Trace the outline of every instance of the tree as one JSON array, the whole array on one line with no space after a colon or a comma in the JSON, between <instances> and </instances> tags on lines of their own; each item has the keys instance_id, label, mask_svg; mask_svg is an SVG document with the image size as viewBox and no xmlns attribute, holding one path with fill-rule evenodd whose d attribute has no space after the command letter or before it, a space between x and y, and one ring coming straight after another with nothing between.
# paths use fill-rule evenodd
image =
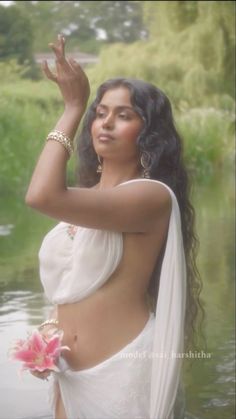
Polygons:
<instances>
[{"instance_id":1,"label":"tree","mask_svg":"<svg viewBox=\"0 0 236 419\"><path fill-rule=\"evenodd\" d=\"M105 43L121 42L130 43L141 38L145 37L147 33L142 22L142 9L140 1L126 1L25 1L16 2L17 7L27 13L32 22L35 34L35 38L34 49L41 52L46 50L48 43L55 39L58 33L64 33L67 37L68 46L74 48L89 52L96 52Z\"/></svg>"},{"instance_id":2,"label":"tree","mask_svg":"<svg viewBox=\"0 0 236 419\"><path fill-rule=\"evenodd\" d=\"M99 63L88 74L95 85L99 85L104 79L120 75L144 79L158 86L166 92L171 98L175 108L184 109L191 107L207 106L233 110L235 103L234 81L235 77L235 66L234 62L235 38L234 2L226 1L144 1L143 5L144 21L149 33L148 39L138 41L132 44L126 45L119 43L107 47L100 55Z\"/></svg>"},{"instance_id":3,"label":"tree","mask_svg":"<svg viewBox=\"0 0 236 419\"><path fill-rule=\"evenodd\" d=\"M149 29L150 41L156 42L159 62L158 74L166 78L166 84L170 75L176 74L175 82L181 82L189 100L194 100L210 93L224 93L234 98L235 64L234 60L235 52L235 5L233 1L160 1L156 2L146 1L143 6L145 23Z\"/></svg>"},{"instance_id":4,"label":"tree","mask_svg":"<svg viewBox=\"0 0 236 419\"><path fill-rule=\"evenodd\" d=\"M16 58L19 64L23 64L27 61L32 63L32 48L33 34L32 27L30 23L29 19L18 7L12 6L7 8L0 5L0 59L2 60Z\"/></svg>"}]
</instances>

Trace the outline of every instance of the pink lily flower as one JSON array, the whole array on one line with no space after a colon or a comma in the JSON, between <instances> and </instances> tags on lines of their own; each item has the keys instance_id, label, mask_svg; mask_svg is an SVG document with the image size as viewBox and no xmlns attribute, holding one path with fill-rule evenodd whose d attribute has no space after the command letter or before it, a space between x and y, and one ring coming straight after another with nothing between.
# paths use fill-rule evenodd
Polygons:
<instances>
[{"instance_id":1,"label":"pink lily flower","mask_svg":"<svg viewBox=\"0 0 236 419\"><path fill-rule=\"evenodd\" d=\"M46 370L59 371L59 370L56 364L58 359L60 355L63 350L69 350L68 346L61 346L61 343L63 332L60 332L47 337L43 335L36 329L32 333L26 341L21 339L17 341L11 351L11 357L15 360L22 361L23 365L22 369L28 369L32 371L37 371L42 372Z\"/></svg>"}]
</instances>

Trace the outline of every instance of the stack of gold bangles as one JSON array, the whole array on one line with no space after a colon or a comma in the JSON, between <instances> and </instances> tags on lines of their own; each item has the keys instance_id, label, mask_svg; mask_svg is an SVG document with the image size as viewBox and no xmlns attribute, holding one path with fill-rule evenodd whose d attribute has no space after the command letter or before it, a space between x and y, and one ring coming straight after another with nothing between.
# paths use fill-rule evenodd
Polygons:
<instances>
[{"instance_id":1,"label":"stack of gold bangles","mask_svg":"<svg viewBox=\"0 0 236 419\"><path fill-rule=\"evenodd\" d=\"M60 131L56 130L54 130L49 133L46 140L54 140L62 144L67 151L69 155L70 158L73 153L73 141L64 133Z\"/></svg>"}]
</instances>

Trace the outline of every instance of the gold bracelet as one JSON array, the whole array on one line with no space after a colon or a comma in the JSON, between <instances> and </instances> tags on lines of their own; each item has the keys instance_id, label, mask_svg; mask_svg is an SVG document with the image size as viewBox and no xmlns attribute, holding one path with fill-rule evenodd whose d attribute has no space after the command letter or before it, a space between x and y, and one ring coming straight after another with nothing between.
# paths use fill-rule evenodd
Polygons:
<instances>
[{"instance_id":1,"label":"gold bracelet","mask_svg":"<svg viewBox=\"0 0 236 419\"><path fill-rule=\"evenodd\" d=\"M69 155L69 158L73 153L73 143L71 139L64 133L60 131L56 130L54 130L48 134L46 141L50 140L54 140L57 141L62 144L67 151Z\"/></svg>"},{"instance_id":2,"label":"gold bracelet","mask_svg":"<svg viewBox=\"0 0 236 419\"><path fill-rule=\"evenodd\" d=\"M38 330L42 330L44 327L52 325L58 327L59 323L58 320L54 319L50 319L43 322L43 323L38 326Z\"/></svg>"}]
</instances>

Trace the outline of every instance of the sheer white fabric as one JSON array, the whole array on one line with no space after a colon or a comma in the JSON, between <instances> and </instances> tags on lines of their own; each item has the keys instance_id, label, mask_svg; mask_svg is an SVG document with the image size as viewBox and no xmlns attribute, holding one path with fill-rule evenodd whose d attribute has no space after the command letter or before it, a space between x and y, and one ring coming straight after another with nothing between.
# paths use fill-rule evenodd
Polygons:
<instances>
[{"instance_id":1,"label":"sheer white fabric","mask_svg":"<svg viewBox=\"0 0 236 419\"><path fill-rule=\"evenodd\" d=\"M118 265L121 259L123 251L123 245L122 234L110 231L91 229L78 226L77 232L72 240L69 231L69 224L61 222L46 235L43 241L39 252L40 268L40 276L47 298L54 304L61 304L77 302L90 295L103 285L112 274Z\"/></svg>"},{"instance_id":2,"label":"sheer white fabric","mask_svg":"<svg viewBox=\"0 0 236 419\"><path fill-rule=\"evenodd\" d=\"M61 373L55 375L55 379L59 384L61 395L68 419L130 419L147 419L149 415L150 393L150 381L152 364L152 360L150 356L152 349L155 320L154 314L151 313L149 319L141 333L131 342L119 351L109 358L93 367L78 371L73 371L64 365L65 370Z\"/></svg>"},{"instance_id":3,"label":"sheer white fabric","mask_svg":"<svg viewBox=\"0 0 236 419\"><path fill-rule=\"evenodd\" d=\"M171 189L163 183L155 180L145 179L135 179L123 183L119 185L138 181L159 182L167 188L171 196L172 206L165 252L160 277L158 300L156 307L156 316L152 320L152 328L149 327L149 339L146 338L145 330L131 343L134 351L137 341L142 342L142 348L152 353L152 358L146 357L149 362L149 368L144 368L142 378L149 383L149 391L144 391L148 406L133 414L138 404L137 398L130 400L126 406L129 412L129 417L140 419L174 419L174 408L180 379L181 363L181 357L177 355L183 351L184 337L184 327L186 296L186 268L182 238L180 213L176 197ZM39 253L40 263L40 276L47 296L52 303L61 304L78 301L90 295L105 283L117 267L122 257L123 249L123 238L121 233L79 227L73 241L67 232L68 224L59 223L44 239ZM85 391L81 393L81 370L77 373L66 370L58 374L56 378L60 386L65 409L68 414L68 419L85 418L103 419L107 418L126 419L122 414L110 414L109 407L105 402L96 398L98 404L94 406L93 414L86 401ZM121 368L114 356L105 361L110 371L116 372ZM114 392L118 405L126 400L126 390L121 387ZM83 400L80 405L86 406L84 412L77 412L76 394L84 394ZM132 386L134 393L139 391L141 381L136 378L134 367ZM101 370L95 368L83 371L96 373L98 382L102 379ZM116 401L108 393L111 409ZM120 373L125 371L128 377L129 371L125 366ZM87 391L90 388L87 381ZM102 388L101 383L97 391Z\"/></svg>"},{"instance_id":4,"label":"sheer white fabric","mask_svg":"<svg viewBox=\"0 0 236 419\"><path fill-rule=\"evenodd\" d=\"M167 188L171 196L172 204L172 208L169 225L166 247L161 270L159 286L158 298L156 306L156 319L154 333L151 385L150 414L150 419L174 419L174 405L176 398L179 385L182 359L181 355L184 349L184 327L186 304L186 266L181 226L181 221L178 203L174 193L168 186L161 182L159 182ZM154 180L141 179L151 182L158 182ZM135 179L128 182L136 181Z\"/></svg>"}]
</instances>

